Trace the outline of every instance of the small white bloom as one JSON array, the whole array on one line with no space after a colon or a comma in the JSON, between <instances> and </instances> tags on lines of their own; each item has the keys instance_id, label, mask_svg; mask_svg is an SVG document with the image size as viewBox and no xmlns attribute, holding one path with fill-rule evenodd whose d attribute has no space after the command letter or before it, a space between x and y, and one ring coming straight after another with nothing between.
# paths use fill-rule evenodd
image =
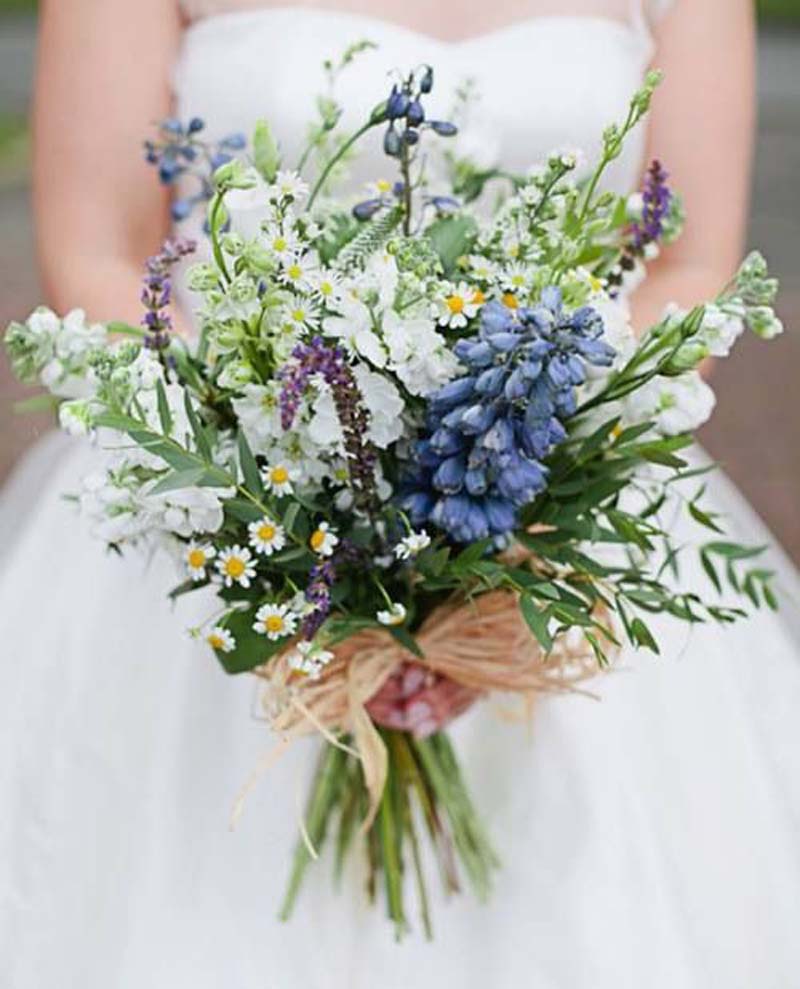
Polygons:
<instances>
[{"instance_id":1,"label":"small white bloom","mask_svg":"<svg viewBox=\"0 0 800 989\"><path fill-rule=\"evenodd\" d=\"M261 475L266 489L277 497L283 497L292 494L294 488L293 483L298 473L284 464L279 463L265 466L262 470Z\"/></svg>"},{"instance_id":2,"label":"small white bloom","mask_svg":"<svg viewBox=\"0 0 800 989\"><path fill-rule=\"evenodd\" d=\"M248 527L249 541L251 546L258 552L270 557L273 552L282 550L285 545L285 531L283 527L266 516L261 519L250 523Z\"/></svg>"},{"instance_id":3,"label":"small white bloom","mask_svg":"<svg viewBox=\"0 0 800 989\"><path fill-rule=\"evenodd\" d=\"M524 292L530 285L532 273L530 269L520 264L515 264L508 267L501 273L500 278L501 285L508 291L515 293Z\"/></svg>"},{"instance_id":4,"label":"small white bloom","mask_svg":"<svg viewBox=\"0 0 800 989\"><path fill-rule=\"evenodd\" d=\"M288 657L288 665L295 672L306 676L312 680L318 680L324 669L334 658L334 653L323 649L311 642L300 642Z\"/></svg>"},{"instance_id":5,"label":"small white bloom","mask_svg":"<svg viewBox=\"0 0 800 989\"><path fill-rule=\"evenodd\" d=\"M342 315L329 317L324 320L323 329L326 335L339 339L351 354L366 358L371 364L378 368L383 368L386 363L386 353L385 348L377 332L372 312L364 303L356 299L351 298L343 300L339 307Z\"/></svg>"},{"instance_id":6,"label":"small white bloom","mask_svg":"<svg viewBox=\"0 0 800 989\"><path fill-rule=\"evenodd\" d=\"M208 544L199 544L192 542L185 548L184 559L187 572L191 579L197 581L204 579L206 576L206 565L216 556L216 551L212 545Z\"/></svg>"},{"instance_id":7,"label":"small white bloom","mask_svg":"<svg viewBox=\"0 0 800 989\"><path fill-rule=\"evenodd\" d=\"M636 424L653 420L657 431L666 437L694 431L707 421L713 410L715 403L714 393L698 372L693 370L676 377L655 377L641 388L631 393L624 403L624 418L627 424Z\"/></svg>"},{"instance_id":8,"label":"small white bloom","mask_svg":"<svg viewBox=\"0 0 800 989\"><path fill-rule=\"evenodd\" d=\"M378 611L376 616L378 621L385 626L397 626L402 624L405 620L407 615L407 611L404 605L398 602L394 602L385 610Z\"/></svg>"},{"instance_id":9,"label":"small white bloom","mask_svg":"<svg viewBox=\"0 0 800 989\"><path fill-rule=\"evenodd\" d=\"M205 637L206 642L215 650L227 653L233 651L236 645L235 638L229 630L219 625L214 625L207 633Z\"/></svg>"},{"instance_id":10,"label":"small white bloom","mask_svg":"<svg viewBox=\"0 0 800 989\"><path fill-rule=\"evenodd\" d=\"M392 381L385 375L370 371L364 364L357 364L354 369L354 376L358 387L370 416L368 439L380 449L385 449L403 435L404 427L402 416L405 406L399 391Z\"/></svg>"},{"instance_id":11,"label":"small white bloom","mask_svg":"<svg viewBox=\"0 0 800 989\"><path fill-rule=\"evenodd\" d=\"M285 230L279 226L267 225L264 230L266 245L273 255L281 262L288 262L299 251L300 245L297 237L294 232Z\"/></svg>"},{"instance_id":12,"label":"small white bloom","mask_svg":"<svg viewBox=\"0 0 800 989\"><path fill-rule=\"evenodd\" d=\"M439 324L455 328L462 328L466 326L469 319L473 318L478 310L482 296L476 295L476 291L463 281L454 286L448 285L443 286L443 294L435 303L434 313L438 318Z\"/></svg>"},{"instance_id":13,"label":"small white bloom","mask_svg":"<svg viewBox=\"0 0 800 989\"><path fill-rule=\"evenodd\" d=\"M315 281L318 276L318 265L314 256L307 254L295 254L284 259L280 274L283 281L297 291L307 291L313 289Z\"/></svg>"},{"instance_id":14,"label":"small white bloom","mask_svg":"<svg viewBox=\"0 0 800 989\"><path fill-rule=\"evenodd\" d=\"M293 330L309 329L314 330L318 328L320 323L320 310L314 303L300 295L293 295L284 309L286 325Z\"/></svg>"},{"instance_id":15,"label":"small white bloom","mask_svg":"<svg viewBox=\"0 0 800 989\"><path fill-rule=\"evenodd\" d=\"M309 193L309 186L296 171L286 170L280 170L277 174L271 190L272 195L282 198L286 197L290 197L296 202L303 202Z\"/></svg>"},{"instance_id":16,"label":"small white bloom","mask_svg":"<svg viewBox=\"0 0 800 989\"><path fill-rule=\"evenodd\" d=\"M90 432L92 425L92 415L89 403L81 400L65 401L59 406L59 422L62 429L70 435L77 436L86 435Z\"/></svg>"},{"instance_id":17,"label":"small white bloom","mask_svg":"<svg viewBox=\"0 0 800 989\"><path fill-rule=\"evenodd\" d=\"M320 272L313 282L313 287L319 295L324 303L329 306L335 306L339 305L344 297L344 288L341 277L337 273L330 270L325 270Z\"/></svg>"},{"instance_id":18,"label":"small white bloom","mask_svg":"<svg viewBox=\"0 0 800 989\"><path fill-rule=\"evenodd\" d=\"M235 582L245 588L249 587L252 579L256 574L252 555L249 549L237 545L225 549L220 552L216 562L216 566L222 580L226 587L231 587Z\"/></svg>"},{"instance_id":19,"label":"small white bloom","mask_svg":"<svg viewBox=\"0 0 800 989\"><path fill-rule=\"evenodd\" d=\"M412 532L401 540L394 548L394 552L398 560L407 560L416 556L431 544L431 540L429 536L425 531L416 532Z\"/></svg>"},{"instance_id":20,"label":"small white bloom","mask_svg":"<svg viewBox=\"0 0 800 989\"><path fill-rule=\"evenodd\" d=\"M266 636L272 641L291 635L295 632L297 625L297 617L286 604L276 604L268 603L261 606L256 613L256 619L252 627L257 632Z\"/></svg>"},{"instance_id":21,"label":"small white bloom","mask_svg":"<svg viewBox=\"0 0 800 989\"><path fill-rule=\"evenodd\" d=\"M309 543L310 547L314 552L323 557L328 557L332 555L333 551L339 542L339 538L328 522L323 521L311 535L309 539Z\"/></svg>"}]
</instances>

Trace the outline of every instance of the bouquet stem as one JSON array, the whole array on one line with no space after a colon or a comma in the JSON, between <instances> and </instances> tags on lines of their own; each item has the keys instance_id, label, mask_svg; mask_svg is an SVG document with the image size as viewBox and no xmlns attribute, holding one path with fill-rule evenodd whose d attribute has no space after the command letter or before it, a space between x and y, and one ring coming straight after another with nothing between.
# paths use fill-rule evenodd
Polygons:
<instances>
[{"instance_id":1,"label":"bouquet stem","mask_svg":"<svg viewBox=\"0 0 800 989\"><path fill-rule=\"evenodd\" d=\"M426 832L440 870L442 885L448 894L460 891L458 869L460 865L479 900L486 900L491 890L492 873L499 863L475 809L450 742L444 732L422 740L402 732L380 729L388 754L388 776L376 818L362 838L368 865L367 893L373 901L382 882L387 912L398 940L410 929L406 907L406 875L411 872L422 930L429 940L433 936L428 885L421 838ZM358 821L367 807L367 793L359 761L344 750L325 744L312 784L306 815L305 832L295 848L293 864L279 916L284 921L290 917L309 864L322 847L334 816L339 816L335 843L334 878L338 881L358 830Z\"/></svg>"}]
</instances>

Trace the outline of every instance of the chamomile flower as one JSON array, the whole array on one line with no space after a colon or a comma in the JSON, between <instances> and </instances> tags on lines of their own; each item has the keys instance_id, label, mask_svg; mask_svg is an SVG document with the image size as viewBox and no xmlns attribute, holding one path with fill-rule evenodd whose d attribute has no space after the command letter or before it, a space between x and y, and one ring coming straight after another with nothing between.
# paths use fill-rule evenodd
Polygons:
<instances>
[{"instance_id":1,"label":"chamomile flower","mask_svg":"<svg viewBox=\"0 0 800 989\"><path fill-rule=\"evenodd\" d=\"M318 328L320 323L320 315L319 308L311 301L300 295L293 295L284 309L286 325L293 330L309 329L314 330Z\"/></svg>"},{"instance_id":2,"label":"chamomile flower","mask_svg":"<svg viewBox=\"0 0 800 989\"><path fill-rule=\"evenodd\" d=\"M311 549L320 556L325 557L331 556L335 548L339 542L339 538L331 528L328 522L323 521L311 535L309 539L309 544Z\"/></svg>"},{"instance_id":3,"label":"chamomile flower","mask_svg":"<svg viewBox=\"0 0 800 989\"><path fill-rule=\"evenodd\" d=\"M297 237L293 232L285 231L282 227L269 225L265 230L266 240L266 246L277 259L282 262L288 262L298 252L299 244Z\"/></svg>"},{"instance_id":4,"label":"chamomile flower","mask_svg":"<svg viewBox=\"0 0 800 989\"><path fill-rule=\"evenodd\" d=\"M253 629L260 634L266 635L269 640L274 641L293 634L297 626L297 617L286 604L276 604L268 603L261 606L256 613Z\"/></svg>"},{"instance_id":5,"label":"chamomile flower","mask_svg":"<svg viewBox=\"0 0 800 989\"><path fill-rule=\"evenodd\" d=\"M258 520L250 523L248 527L249 540L250 544L257 552L270 557L273 552L281 550L285 545L285 531L283 527L266 516Z\"/></svg>"},{"instance_id":6,"label":"chamomile flower","mask_svg":"<svg viewBox=\"0 0 800 989\"><path fill-rule=\"evenodd\" d=\"M249 587L252 579L256 574L253 558L250 549L241 547L238 544L232 547L228 547L220 552L216 562L217 569L222 580L226 587L231 587L235 583L245 588Z\"/></svg>"},{"instance_id":7,"label":"chamomile flower","mask_svg":"<svg viewBox=\"0 0 800 989\"><path fill-rule=\"evenodd\" d=\"M325 305L334 306L342 301L344 294L344 288L341 277L337 273L329 270L320 273L314 280L313 286Z\"/></svg>"},{"instance_id":8,"label":"chamomile flower","mask_svg":"<svg viewBox=\"0 0 800 989\"><path fill-rule=\"evenodd\" d=\"M468 258L470 270L473 277L482 282L490 282L495 279L497 272L496 265L484 257L477 255L473 255Z\"/></svg>"},{"instance_id":9,"label":"chamomile flower","mask_svg":"<svg viewBox=\"0 0 800 989\"><path fill-rule=\"evenodd\" d=\"M281 463L268 465L262 469L261 476L266 489L277 497L283 497L292 494L294 489L293 482L296 478L296 471Z\"/></svg>"},{"instance_id":10,"label":"chamomile flower","mask_svg":"<svg viewBox=\"0 0 800 989\"><path fill-rule=\"evenodd\" d=\"M404 605L398 602L392 602L386 610L378 611L376 617L379 622L386 626L397 626L402 624L405 620L407 615L407 611Z\"/></svg>"},{"instance_id":11,"label":"chamomile flower","mask_svg":"<svg viewBox=\"0 0 800 989\"><path fill-rule=\"evenodd\" d=\"M478 311L479 303L475 301L475 290L463 281L454 286L446 286L443 295L435 302L435 314L440 325L444 325L454 329L465 327L469 319L473 318Z\"/></svg>"},{"instance_id":12,"label":"chamomile flower","mask_svg":"<svg viewBox=\"0 0 800 989\"><path fill-rule=\"evenodd\" d=\"M289 170L280 170L277 174L272 188L273 193L282 198L290 197L296 202L301 202L305 200L309 192L309 186L297 172Z\"/></svg>"},{"instance_id":13,"label":"chamomile flower","mask_svg":"<svg viewBox=\"0 0 800 989\"><path fill-rule=\"evenodd\" d=\"M522 265L516 264L508 267L503 272L500 280L503 288L512 293L519 293L525 290L529 287L531 273L529 269Z\"/></svg>"},{"instance_id":14,"label":"chamomile flower","mask_svg":"<svg viewBox=\"0 0 800 989\"><path fill-rule=\"evenodd\" d=\"M206 576L206 565L216 556L216 550L209 544L198 545L192 541L187 547L184 554L184 560L187 572L191 579L197 581L204 579Z\"/></svg>"},{"instance_id":15,"label":"chamomile flower","mask_svg":"<svg viewBox=\"0 0 800 989\"><path fill-rule=\"evenodd\" d=\"M412 531L397 544L394 548L395 557L399 560L407 560L416 556L431 544L431 540L427 532L423 531L418 532Z\"/></svg>"},{"instance_id":16,"label":"chamomile flower","mask_svg":"<svg viewBox=\"0 0 800 989\"><path fill-rule=\"evenodd\" d=\"M205 636L205 640L210 647L217 651L228 653L234 650L236 646L235 638L229 630L219 625L216 625L209 629Z\"/></svg>"},{"instance_id":17,"label":"chamomile flower","mask_svg":"<svg viewBox=\"0 0 800 989\"><path fill-rule=\"evenodd\" d=\"M334 653L323 649L311 642L304 641L299 643L288 657L288 665L296 673L306 676L312 680L318 680L324 669L334 658Z\"/></svg>"},{"instance_id":18,"label":"chamomile flower","mask_svg":"<svg viewBox=\"0 0 800 989\"><path fill-rule=\"evenodd\" d=\"M313 288L318 271L314 258L306 254L295 253L283 260L281 271L281 279L295 291L307 291Z\"/></svg>"}]
</instances>

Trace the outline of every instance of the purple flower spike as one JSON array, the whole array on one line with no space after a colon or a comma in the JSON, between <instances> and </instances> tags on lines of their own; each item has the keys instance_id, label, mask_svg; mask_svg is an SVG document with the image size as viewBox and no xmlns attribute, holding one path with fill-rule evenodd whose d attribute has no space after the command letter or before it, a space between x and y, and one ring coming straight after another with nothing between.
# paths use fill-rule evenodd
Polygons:
<instances>
[{"instance_id":1,"label":"purple flower spike","mask_svg":"<svg viewBox=\"0 0 800 989\"><path fill-rule=\"evenodd\" d=\"M654 160L647 172L643 190L643 208L641 221L632 225L633 245L636 251L641 252L647 244L657 242L663 234L664 221L669 212L672 194L667 184L668 174L658 160Z\"/></svg>"},{"instance_id":2,"label":"purple flower spike","mask_svg":"<svg viewBox=\"0 0 800 989\"><path fill-rule=\"evenodd\" d=\"M371 509L377 498L375 479L375 451L366 439L369 425L369 417L351 369L341 348L328 346L320 337L316 337L308 344L300 344L292 351L292 359L281 371L282 388L279 399L282 426L285 431L291 428L311 377L321 376L330 387L339 421L342 428L350 478L357 506L367 511Z\"/></svg>"},{"instance_id":3,"label":"purple flower spike","mask_svg":"<svg viewBox=\"0 0 800 989\"><path fill-rule=\"evenodd\" d=\"M169 333L172 327L172 322L167 309L171 301L172 289L170 275L170 268L181 259L195 250L196 242L182 238L168 238L163 244L161 251L147 260L142 285L141 301L146 310L141 323L148 329L143 344L150 349L162 351L169 346Z\"/></svg>"}]
</instances>

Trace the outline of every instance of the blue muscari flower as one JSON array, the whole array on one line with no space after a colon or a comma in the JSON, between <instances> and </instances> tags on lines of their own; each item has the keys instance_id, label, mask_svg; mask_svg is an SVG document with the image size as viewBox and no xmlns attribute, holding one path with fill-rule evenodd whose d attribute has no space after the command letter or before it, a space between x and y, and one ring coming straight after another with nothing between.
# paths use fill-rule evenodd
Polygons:
<instances>
[{"instance_id":1,"label":"blue muscari flower","mask_svg":"<svg viewBox=\"0 0 800 989\"><path fill-rule=\"evenodd\" d=\"M487 303L482 309L477 336L460 340L453 350L468 372L439 389L428 399L428 437L417 443L415 470L406 478L401 501L415 526L431 521L458 543L472 542L489 536L504 537L515 528L518 509L531 502L547 485L546 457L567 437L563 422L575 413L577 404L576 389L585 379L585 364L610 365L615 352L603 339L603 318L590 306L567 312L558 287L547 287L537 306L513 311L498 302Z\"/></svg>"}]
</instances>

